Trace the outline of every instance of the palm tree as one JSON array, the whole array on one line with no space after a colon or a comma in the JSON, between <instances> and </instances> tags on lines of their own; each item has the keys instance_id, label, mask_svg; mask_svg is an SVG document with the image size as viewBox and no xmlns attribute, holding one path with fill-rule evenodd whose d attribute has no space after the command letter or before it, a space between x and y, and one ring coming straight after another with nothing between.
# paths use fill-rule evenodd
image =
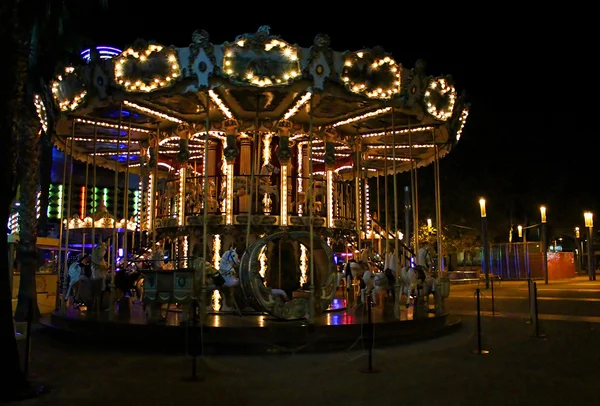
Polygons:
<instances>
[{"instance_id":1,"label":"palm tree","mask_svg":"<svg viewBox=\"0 0 600 406\"><path fill-rule=\"evenodd\" d=\"M21 267L21 280L16 319L25 319L30 310L35 312L34 317L39 315L36 302L35 273L37 267L36 244L36 206L38 183L38 138L41 133L41 127L33 102L35 93L48 94L43 83L53 73L56 62L60 61L65 47L63 26L68 6L78 10L78 2L63 0L47 0L43 2L31 0L4 0L0 6L0 37L5 38L5 56L2 67L5 71L0 84L0 107L4 113L0 118L0 132L4 137L0 152L1 188L0 202L3 212L0 220L7 224L10 206L16 194L17 186L20 186L20 237L19 252ZM14 333L11 294L8 278L0 278L0 340L3 344L3 361L0 365L0 371L5 389L0 393L0 401L31 395L31 387L20 367L18 351ZM5 275L13 269L8 270L7 241L6 233L0 232L0 251L4 258L0 263ZM69 39L78 38L74 34ZM100 2L105 5L106 0ZM47 109L52 112L48 104Z\"/></svg>"},{"instance_id":2,"label":"palm tree","mask_svg":"<svg viewBox=\"0 0 600 406\"><path fill-rule=\"evenodd\" d=\"M33 320L39 319L39 310L37 304L35 273L38 263L36 244L37 236L37 194L40 182L40 153L39 146L43 146L44 158L48 158L48 142L54 127L53 122L52 95L46 84L53 78L57 64L77 60L78 56L74 57L81 48L81 38L69 31L69 36L64 35L70 27L66 25L69 15L67 6L76 3L63 0L45 0L46 7L41 7L37 1L35 7L28 8L27 16L21 16L21 22L25 22L31 28L27 36L22 37L20 45L23 49L29 49L29 53L22 53L22 58L28 58L20 62L19 81L23 81L23 89L19 103L21 107L17 122L18 129L17 138L17 177L20 190L19 223L19 240L18 255L21 268L21 276L15 320L20 321L26 320L29 311L33 311ZM33 103L35 94L41 95L42 100L46 102L48 117L47 134L43 132ZM43 177L45 189L41 189L43 201L47 202L48 185L48 163L45 161ZM21 0L17 2L24 5L32 1ZM37 14L31 10L40 10Z\"/></svg>"}]
</instances>

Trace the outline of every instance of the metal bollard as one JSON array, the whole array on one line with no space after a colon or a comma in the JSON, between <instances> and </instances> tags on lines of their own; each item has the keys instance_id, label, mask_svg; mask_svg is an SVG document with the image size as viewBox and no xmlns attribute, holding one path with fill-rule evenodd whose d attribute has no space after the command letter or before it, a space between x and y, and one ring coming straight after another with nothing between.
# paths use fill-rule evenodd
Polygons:
<instances>
[{"instance_id":1,"label":"metal bollard","mask_svg":"<svg viewBox=\"0 0 600 406\"><path fill-rule=\"evenodd\" d=\"M479 288L477 288L476 291L477 314L477 349L472 352L475 354L484 355L489 354L489 351L482 349L481 314L480 297L481 293Z\"/></svg>"}]
</instances>

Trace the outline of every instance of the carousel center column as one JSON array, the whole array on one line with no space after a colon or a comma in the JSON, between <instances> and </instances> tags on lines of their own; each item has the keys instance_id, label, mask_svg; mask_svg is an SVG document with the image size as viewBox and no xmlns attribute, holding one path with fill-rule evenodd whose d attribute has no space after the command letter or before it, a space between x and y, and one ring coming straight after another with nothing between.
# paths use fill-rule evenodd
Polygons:
<instances>
[{"instance_id":1,"label":"carousel center column","mask_svg":"<svg viewBox=\"0 0 600 406\"><path fill-rule=\"evenodd\" d=\"M279 142L277 154L280 164L280 226L288 226L288 212L290 193L288 192L292 189L288 187L288 178L290 170L290 163L292 155L292 152L289 146L290 131L292 127L291 121L283 119L276 124L279 131Z\"/></svg>"},{"instance_id":2,"label":"carousel center column","mask_svg":"<svg viewBox=\"0 0 600 406\"><path fill-rule=\"evenodd\" d=\"M242 134L240 137L241 150L240 153L240 165L239 174L245 178L243 179L249 179L251 174L252 156L252 138ZM239 209L240 213L247 213L250 215L251 200L249 194L245 194L239 197Z\"/></svg>"},{"instance_id":3,"label":"carousel center column","mask_svg":"<svg viewBox=\"0 0 600 406\"><path fill-rule=\"evenodd\" d=\"M180 137L180 149L177 158L180 165L179 172L179 197L177 219L178 217L178 225L181 227L186 225L186 191L188 162L190 157L189 146L189 126L186 124L180 124L178 130ZM188 243L189 243L187 235L179 237L177 241L181 241L181 244L177 244L178 267L187 267L188 247ZM183 256L183 261L178 260Z\"/></svg>"}]
</instances>

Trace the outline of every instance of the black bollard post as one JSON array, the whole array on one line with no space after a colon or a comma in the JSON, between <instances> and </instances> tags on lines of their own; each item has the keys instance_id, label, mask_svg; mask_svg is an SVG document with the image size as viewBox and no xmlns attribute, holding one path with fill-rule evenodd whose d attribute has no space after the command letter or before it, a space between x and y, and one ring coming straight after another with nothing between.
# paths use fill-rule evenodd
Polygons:
<instances>
[{"instance_id":1,"label":"black bollard post","mask_svg":"<svg viewBox=\"0 0 600 406\"><path fill-rule=\"evenodd\" d=\"M532 310L533 311L531 304L532 302L532 288L531 290L532 282L530 276L527 281L528 289L528 301L529 313L530 317L529 320L526 321L527 324L532 324L533 322Z\"/></svg>"},{"instance_id":2,"label":"black bollard post","mask_svg":"<svg viewBox=\"0 0 600 406\"><path fill-rule=\"evenodd\" d=\"M372 318L372 297L370 293L367 297L367 312L368 320L366 332L367 338L366 342L368 346L368 364L367 368L360 369L360 372L367 373L378 373L379 371L373 367L373 354L374 338L373 334L374 332Z\"/></svg>"},{"instance_id":3,"label":"black bollard post","mask_svg":"<svg viewBox=\"0 0 600 406\"><path fill-rule=\"evenodd\" d=\"M492 316L495 317L495 308L494 289L494 277L492 277L491 280L491 296L492 312Z\"/></svg>"},{"instance_id":4,"label":"black bollard post","mask_svg":"<svg viewBox=\"0 0 600 406\"><path fill-rule=\"evenodd\" d=\"M191 330L188 326L186 337L186 350L187 354L191 355L191 375L183 380L190 382L198 381L197 371L198 339L198 330L199 308L197 299L193 299L190 303L190 309L192 313ZM188 325L189 327L189 320Z\"/></svg>"},{"instance_id":5,"label":"black bollard post","mask_svg":"<svg viewBox=\"0 0 600 406\"><path fill-rule=\"evenodd\" d=\"M33 320L33 309L32 311L33 302L32 298L29 298L28 301L27 318L26 331L25 354L23 371L25 376L28 377L30 359L31 337L31 327Z\"/></svg>"},{"instance_id":6,"label":"black bollard post","mask_svg":"<svg viewBox=\"0 0 600 406\"><path fill-rule=\"evenodd\" d=\"M534 298L533 296L534 316L534 337L536 338L540 338L544 339L546 337L544 334L540 334L539 325L538 307L537 292L537 284L535 281L533 284L533 292Z\"/></svg>"},{"instance_id":7,"label":"black bollard post","mask_svg":"<svg viewBox=\"0 0 600 406\"><path fill-rule=\"evenodd\" d=\"M477 349L472 352L476 354L482 355L489 354L489 350L482 350L482 344L481 321L481 317L480 294L480 290L478 287L476 290L477 318Z\"/></svg>"}]
</instances>

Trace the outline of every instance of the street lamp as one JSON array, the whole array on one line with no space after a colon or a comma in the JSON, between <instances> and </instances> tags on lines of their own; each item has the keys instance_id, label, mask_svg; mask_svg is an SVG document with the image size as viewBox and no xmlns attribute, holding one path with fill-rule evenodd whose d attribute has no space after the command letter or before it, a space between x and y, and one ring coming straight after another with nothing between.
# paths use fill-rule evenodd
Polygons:
<instances>
[{"instance_id":1,"label":"street lamp","mask_svg":"<svg viewBox=\"0 0 600 406\"><path fill-rule=\"evenodd\" d=\"M585 227L588 228L588 242L587 247L588 265L588 269L589 281L596 280L594 261L593 250L593 213L589 212L585 212L584 217Z\"/></svg>"},{"instance_id":2,"label":"street lamp","mask_svg":"<svg viewBox=\"0 0 600 406\"><path fill-rule=\"evenodd\" d=\"M583 266L583 264L581 261L583 258L583 248L581 242L581 234L579 231L579 227L575 227L575 251L577 254L577 262L575 262L576 267L577 269L577 273L580 273Z\"/></svg>"},{"instance_id":3,"label":"street lamp","mask_svg":"<svg viewBox=\"0 0 600 406\"><path fill-rule=\"evenodd\" d=\"M486 205L486 201L484 198L480 198L479 202L480 208L481 219L482 235L483 255L481 263L482 267L485 277L485 288L488 289L489 287L489 248L487 238L487 228Z\"/></svg>"},{"instance_id":4,"label":"street lamp","mask_svg":"<svg viewBox=\"0 0 600 406\"><path fill-rule=\"evenodd\" d=\"M429 234L433 233L432 232L432 220L431 218L427 218L427 229Z\"/></svg>"},{"instance_id":5,"label":"street lamp","mask_svg":"<svg viewBox=\"0 0 600 406\"><path fill-rule=\"evenodd\" d=\"M548 250L546 216L546 206L540 206L541 224L541 233L542 259L542 265L544 276L544 283L548 285Z\"/></svg>"},{"instance_id":6,"label":"street lamp","mask_svg":"<svg viewBox=\"0 0 600 406\"><path fill-rule=\"evenodd\" d=\"M518 225L518 237L521 238L523 237L523 227L520 225Z\"/></svg>"}]
</instances>

